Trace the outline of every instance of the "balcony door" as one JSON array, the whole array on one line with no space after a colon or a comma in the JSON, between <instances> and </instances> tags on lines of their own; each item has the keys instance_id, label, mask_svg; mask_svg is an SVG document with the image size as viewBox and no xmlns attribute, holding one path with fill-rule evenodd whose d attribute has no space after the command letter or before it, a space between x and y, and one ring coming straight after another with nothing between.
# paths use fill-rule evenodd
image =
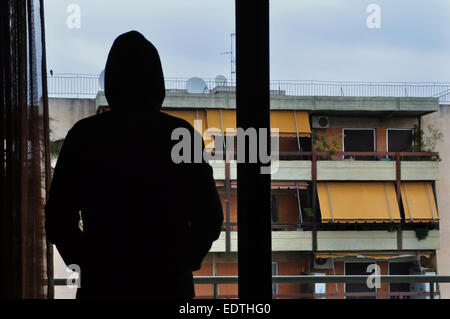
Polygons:
<instances>
[{"instance_id":1,"label":"balcony door","mask_svg":"<svg viewBox=\"0 0 450 319\"><path fill-rule=\"evenodd\" d=\"M375 145L376 145L375 138L375 129L343 129L343 148L344 152L373 152L376 150ZM345 156L344 159L369 160L375 159L375 156Z\"/></svg>"},{"instance_id":2,"label":"balcony door","mask_svg":"<svg viewBox=\"0 0 450 319\"><path fill-rule=\"evenodd\" d=\"M405 152L410 151L413 143L413 129L387 129L387 146L388 152Z\"/></svg>"},{"instance_id":3,"label":"balcony door","mask_svg":"<svg viewBox=\"0 0 450 319\"><path fill-rule=\"evenodd\" d=\"M355 295L345 297L348 299L377 299L373 296L364 295L364 293L372 293L376 291L375 288L370 288L364 283L351 283L353 284L345 283L345 293L355 293ZM359 262L346 262L345 265L345 275L368 275L367 268L371 263ZM357 293L362 293L359 297Z\"/></svg>"}]
</instances>

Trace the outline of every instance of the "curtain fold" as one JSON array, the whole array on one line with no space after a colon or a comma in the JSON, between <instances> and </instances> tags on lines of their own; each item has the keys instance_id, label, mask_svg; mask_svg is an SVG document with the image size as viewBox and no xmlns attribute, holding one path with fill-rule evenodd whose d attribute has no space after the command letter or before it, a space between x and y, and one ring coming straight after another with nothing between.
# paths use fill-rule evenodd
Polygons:
<instances>
[{"instance_id":1,"label":"curtain fold","mask_svg":"<svg viewBox=\"0 0 450 319\"><path fill-rule=\"evenodd\" d=\"M1 129L0 135L3 145L0 149L2 161L1 170L2 181L1 186L0 237L0 286L1 296L5 298L53 298L53 263L52 246L46 241L44 225L44 207L50 180L49 137L49 129L45 51L43 0L2 0L0 6L0 48L1 54L0 77L0 115Z\"/></svg>"}]
</instances>

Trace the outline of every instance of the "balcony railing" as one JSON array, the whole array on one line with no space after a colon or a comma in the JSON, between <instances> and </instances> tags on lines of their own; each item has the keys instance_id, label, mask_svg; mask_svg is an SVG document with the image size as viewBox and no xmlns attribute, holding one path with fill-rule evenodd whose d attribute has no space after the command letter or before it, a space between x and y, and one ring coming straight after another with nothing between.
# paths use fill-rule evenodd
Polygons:
<instances>
[{"instance_id":1,"label":"balcony railing","mask_svg":"<svg viewBox=\"0 0 450 319\"><path fill-rule=\"evenodd\" d=\"M397 200L400 207L401 204L402 160L408 159L419 160L439 160L439 153L435 152L337 152L333 153L327 152L317 152L280 152L279 155L280 160L296 160L311 161L311 179L312 183L311 188L315 188L314 184L318 179L318 164L320 158L329 158L331 161L342 160L347 157L352 157L357 161L359 157L370 157L374 159L389 159L395 163L395 177L394 182L396 189ZM314 246L317 242L317 231L322 230L384 230L394 228L401 233L401 229L406 230L414 230L418 227L426 227L429 229L438 229L440 223L434 220L429 222L413 223L400 222L366 223L357 224L353 223L322 223L320 220L320 210L316 203L316 212L313 211L311 217L307 218L302 214L298 216L299 220L286 222L272 222L272 231L283 230L287 231L304 230L312 230ZM230 232L236 231L238 226L236 222L231 222L230 217L226 215L226 219L223 225L223 230L225 233L226 251L230 251L231 243L231 236ZM225 188L231 188L231 184L229 181L224 183ZM229 168L231 164L228 160L224 166ZM311 202L317 200L311 195ZM237 159L236 151L233 158ZM233 156L227 156L229 160Z\"/></svg>"},{"instance_id":2,"label":"balcony railing","mask_svg":"<svg viewBox=\"0 0 450 319\"><path fill-rule=\"evenodd\" d=\"M426 297L433 299L441 294L433 288L435 283L450 283L450 275L379 275L380 283L428 283L430 288L428 292L383 292L377 291L373 292L331 293L307 293L285 294L274 294L272 298L309 298L313 299L331 297L396 297L400 298L411 297ZM306 275L284 276L272 276L272 282L275 284L304 284L327 283L344 283L348 284L363 283L367 283L368 279L372 281L373 277L362 275L328 275L322 276ZM212 292L211 296L197 296L204 298L237 298L237 295L218 295L218 284L238 284L238 276L194 276L194 284L212 284ZM57 278L53 280L55 285L64 286L73 284L73 279Z\"/></svg>"},{"instance_id":3,"label":"balcony railing","mask_svg":"<svg viewBox=\"0 0 450 319\"><path fill-rule=\"evenodd\" d=\"M440 103L446 103L450 102L450 83L446 82L355 82L321 81L298 80L294 81L284 80L272 80L270 83L270 89L273 94L297 96L335 96L358 97L434 97L439 98ZM55 97L95 97L100 89L98 80L100 76L89 74L48 74L48 91L50 96ZM217 83L215 79L204 79L206 84L204 93L227 92L235 92L235 81L227 81L223 83ZM186 86L187 78L169 78L164 79L167 91L180 92L186 92Z\"/></svg>"}]
</instances>

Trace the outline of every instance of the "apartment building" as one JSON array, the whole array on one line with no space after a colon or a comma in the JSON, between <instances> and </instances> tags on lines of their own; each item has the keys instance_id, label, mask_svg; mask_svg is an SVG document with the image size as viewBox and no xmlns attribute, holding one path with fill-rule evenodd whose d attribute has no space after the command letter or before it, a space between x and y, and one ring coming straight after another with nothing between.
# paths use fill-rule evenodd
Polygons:
<instances>
[{"instance_id":1,"label":"apartment building","mask_svg":"<svg viewBox=\"0 0 450 319\"><path fill-rule=\"evenodd\" d=\"M367 267L375 263L382 275L434 274L438 272L436 255L440 248L439 212L436 196L436 182L440 175L438 154L417 152L418 132L422 129L425 116L429 117L439 111L438 98L419 98L287 96L280 92L271 92L271 127L279 130L279 169L272 177L272 229L273 275L368 275ZM201 269L195 276L226 276L237 275L237 226L236 161L211 161L226 217L222 235L214 244ZM184 92L168 92L162 111L186 119L203 134L207 129L214 128L221 134L231 134L236 127L234 93L215 91L211 94L191 94ZM394 284L382 283L379 288L370 289L364 284L332 284L307 285L291 284L274 284L273 290L275 298L425 298L425 292L430 290L429 284ZM237 296L237 284L219 284L216 293L220 298L233 298ZM214 294L213 285L196 285L197 297L210 297ZM101 92L96 99L98 108L106 104ZM195 120L201 120L202 126L195 125ZM211 140L206 140L207 147L212 145Z\"/></svg>"},{"instance_id":2,"label":"apartment building","mask_svg":"<svg viewBox=\"0 0 450 319\"><path fill-rule=\"evenodd\" d=\"M427 274L440 273L438 266L446 268L447 260L437 261L441 241L440 218L443 213L439 209L437 183L440 177L438 153L411 152L419 129L427 123L436 123L431 118L442 112L437 98L344 97L288 96L280 92L271 92L271 127L279 130L279 170L272 175L272 250L274 275L368 275L367 267L374 264L378 266L381 274ZM213 246L196 276L237 276L237 224L236 161L215 160L211 164L226 216L222 234ZM207 94L195 94L184 92L167 92L162 111L185 119L203 134L212 127L220 134L232 134L236 127L234 93L217 91ZM363 284L319 283L311 285L287 284L273 284L274 298L425 298L425 294L430 288L428 284L395 284L381 283L381 287L372 289ZM238 292L236 284L219 284L215 292L212 284L197 284L196 295L200 298L210 298L216 293L221 298L236 298ZM96 110L104 110L107 104L102 91L98 93L95 103ZM212 139L205 137L207 148L213 149Z\"/></svg>"}]
</instances>

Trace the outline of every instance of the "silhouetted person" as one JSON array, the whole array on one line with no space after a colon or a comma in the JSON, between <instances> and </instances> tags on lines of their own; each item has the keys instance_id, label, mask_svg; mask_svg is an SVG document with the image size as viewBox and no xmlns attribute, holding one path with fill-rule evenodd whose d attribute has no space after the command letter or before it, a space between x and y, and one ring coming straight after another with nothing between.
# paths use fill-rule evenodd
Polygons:
<instances>
[{"instance_id":1,"label":"silhouetted person","mask_svg":"<svg viewBox=\"0 0 450 319\"><path fill-rule=\"evenodd\" d=\"M192 271L198 270L212 243L219 236L223 219L222 209L210 166L206 161L196 164L175 164L171 157L171 149L178 141L171 141L172 130L181 127L188 128L193 139L194 129L186 121L161 113L160 108L165 96L165 87L160 59L155 47L138 32L132 31L118 37L111 48L105 68L105 95L112 110L78 121L68 133L62 147L54 173L46 210L46 228L48 240L55 244L66 264L78 264L81 268L81 288L77 292L77 298L190 298L194 296ZM78 228L80 212L83 220L83 232Z\"/></svg>"}]
</instances>

